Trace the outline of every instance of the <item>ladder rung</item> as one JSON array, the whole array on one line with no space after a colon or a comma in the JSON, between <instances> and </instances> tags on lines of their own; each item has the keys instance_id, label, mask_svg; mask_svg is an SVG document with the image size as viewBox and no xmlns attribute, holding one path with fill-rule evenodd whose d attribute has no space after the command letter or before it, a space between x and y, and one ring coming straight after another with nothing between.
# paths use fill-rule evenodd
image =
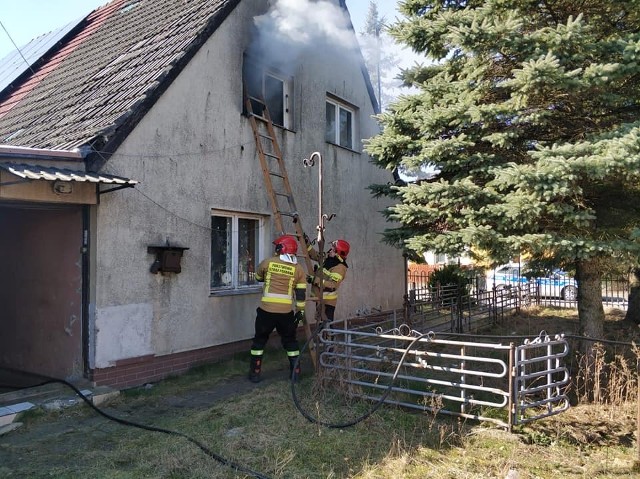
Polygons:
<instances>
[{"instance_id":1,"label":"ladder rung","mask_svg":"<svg viewBox=\"0 0 640 479\"><path fill-rule=\"evenodd\" d=\"M265 152L263 152L264 155L270 157L270 158L279 159L279 156L269 153Z\"/></svg>"},{"instance_id":2,"label":"ladder rung","mask_svg":"<svg viewBox=\"0 0 640 479\"><path fill-rule=\"evenodd\" d=\"M281 174L276 172L269 171L269 173L270 175L282 178L284 178L284 175Z\"/></svg>"},{"instance_id":3,"label":"ladder rung","mask_svg":"<svg viewBox=\"0 0 640 479\"><path fill-rule=\"evenodd\" d=\"M263 134L261 133L259 133L259 136L263 138L267 139L273 142L274 141L272 136Z\"/></svg>"},{"instance_id":4,"label":"ladder rung","mask_svg":"<svg viewBox=\"0 0 640 479\"><path fill-rule=\"evenodd\" d=\"M259 104L267 106L266 105L264 102L264 101L257 97L249 96L248 99L254 101Z\"/></svg>"},{"instance_id":5,"label":"ladder rung","mask_svg":"<svg viewBox=\"0 0 640 479\"><path fill-rule=\"evenodd\" d=\"M289 193L283 192L275 192L274 190L274 194L280 196L289 198L291 195Z\"/></svg>"},{"instance_id":6,"label":"ladder rung","mask_svg":"<svg viewBox=\"0 0 640 479\"><path fill-rule=\"evenodd\" d=\"M279 213L283 216L286 216L296 218L300 215L296 212L281 212Z\"/></svg>"}]
</instances>

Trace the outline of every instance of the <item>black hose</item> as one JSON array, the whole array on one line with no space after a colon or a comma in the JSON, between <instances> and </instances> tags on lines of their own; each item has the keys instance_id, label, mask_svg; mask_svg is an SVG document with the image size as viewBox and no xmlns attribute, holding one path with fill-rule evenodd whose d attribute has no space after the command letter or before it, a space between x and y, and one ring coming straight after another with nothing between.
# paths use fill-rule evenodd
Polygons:
<instances>
[{"instance_id":1,"label":"black hose","mask_svg":"<svg viewBox=\"0 0 640 479\"><path fill-rule=\"evenodd\" d=\"M199 441L181 432L154 426L150 426L119 418L111 415L103 411L94 405L80 390L70 383L62 379L54 378L34 373L6 368L2 368L9 371L40 378L45 381L30 387L36 387L54 383L60 383L70 388L87 404L96 412L100 415L108 419L123 425L137 428L149 431L178 436L183 438L200 448L203 452L220 463L233 469L238 472L243 473L258 479L270 479L268 476L245 467L233 461L227 459L211 450L205 445Z\"/></svg>"},{"instance_id":2,"label":"black hose","mask_svg":"<svg viewBox=\"0 0 640 479\"><path fill-rule=\"evenodd\" d=\"M292 396L295 406L306 419L313 423L329 428L333 428L340 429L353 426L373 415L381 406L391 392L400 370L408 353L415 343L421 339L432 335L434 333L430 332L418 336L408 345L399 361L390 383L383 394L370 410L355 419L348 422L340 423L333 423L319 420L318 418L314 417L303 408L299 401L295 388L297 381L296 373L295 372L298 368L300 357L297 358L294 368L294 372L291 379L291 386ZM312 341L318 336L317 330L307 341L300 352L304 352Z\"/></svg>"},{"instance_id":3,"label":"black hose","mask_svg":"<svg viewBox=\"0 0 640 479\"><path fill-rule=\"evenodd\" d=\"M297 377L295 372L298 368L300 357L297 358L291 383L291 388L293 401L296 407L305 418L311 422L329 428L344 428L353 426L366 419L376 412L386 399L391 392L398 375L401 367L409 351L417 341L434 333L430 332L418 336L407 346L397 366L390 383L384 393L369 411L357 418L348 422L340 423L334 423L322 421L308 413L302 406L297 395L296 390ZM569 335L563 337L574 339L633 347L636 343L631 343L586 337L587 336ZM532 337L530 336L512 336L482 335L483 338L500 339L524 339ZM318 329L307 341L302 348L301 353L307 349L311 342L316 340L318 333ZM447 336L466 337L472 337L477 339L479 335L473 335L461 333L446 333Z\"/></svg>"}]
</instances>

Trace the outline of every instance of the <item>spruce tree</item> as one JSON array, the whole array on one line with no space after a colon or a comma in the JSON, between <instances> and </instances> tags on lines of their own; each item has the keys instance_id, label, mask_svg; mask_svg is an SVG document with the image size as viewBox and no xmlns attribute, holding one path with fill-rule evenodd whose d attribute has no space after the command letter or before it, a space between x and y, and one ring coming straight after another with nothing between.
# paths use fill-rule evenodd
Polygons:
<instances>
[{"instance_id":1,"label":"spruce tree","mask_svg":"<svg viewBox=\"0 0 640 479\"><path fill-rule=\"evenodd\" d=\"M521 254L574 269L579 284L578 307L582 332L592 337L602 336L604 313L601 298L601 266L608 261L634 261L639 257L640 187L640 0L403 0L399 7L403 17L389 29L394 37L434 62L404 72L405 80L421 90L401 98L379 117L384 131L368 141L367 150L379 166L386 169L436 167L437 175L431 180L395 185L372 185L373 194L395 197L398 203L384 212L396 224L385 231L385 241L418 253L428 250L449 254L483 251L498 263Z\"/></svg>"},{"instance_id":2,"label":"spruce tree","mask_svg":"<svg viewBox=\"0 0 640 479\"><path fill-rule=\"evenodd\" d=\"M393 41L386 32L386 17L380 16L376 0L370 0L366 19L359 38L366 65L372 82L379 105L381 110L392 98L387 91L393 82L388 78L388 74L397 67L398 61L390 51L389 46Z\"/></svg>"}]
</instances>

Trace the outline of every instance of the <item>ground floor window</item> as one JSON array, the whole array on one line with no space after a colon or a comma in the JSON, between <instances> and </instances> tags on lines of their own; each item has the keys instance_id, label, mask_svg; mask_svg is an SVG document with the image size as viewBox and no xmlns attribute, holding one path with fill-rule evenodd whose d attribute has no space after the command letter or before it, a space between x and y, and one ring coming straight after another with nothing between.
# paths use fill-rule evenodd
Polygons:
<instances>
[{"instance_id":1,"label":"ground floor window","mask_svg":"<svg viewBox=\"0 0 640 479\"><path fill-rule=\"evenodd\" d=\"M211 222L211 290L228 290L239 289L254 286L258 284L255 278L255 273L259 260L259 246L262 242L261 234L263 221L260 217L251 215L222 212L213 212Z\"/></svg>"}]
</instances>

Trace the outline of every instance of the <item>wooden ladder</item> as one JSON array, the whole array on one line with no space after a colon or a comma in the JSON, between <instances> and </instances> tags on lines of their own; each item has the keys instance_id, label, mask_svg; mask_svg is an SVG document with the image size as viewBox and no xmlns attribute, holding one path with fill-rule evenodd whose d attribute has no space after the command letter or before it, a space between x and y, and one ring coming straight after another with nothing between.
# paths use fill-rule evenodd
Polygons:
<instances>
[{"instance_id":1,"label":"wooden ladder","mask_svg":"<svg viewBox=\"0 0 640 479\"><path fill-rule=\"evenodd\" d=\"M296 207L293 194L282 155L268 109L266 104L262 99L250 96L245 92L245 109L251 125L262 170L274 218L276 229L279 235L291 235L297 238L302 253L297 255L303 259L308 274L313 275L313 264L308 252L304 239L304 232L301 220ZM309 345L309 351L315 370L317 367L317 359L316 348L307 315L305 315L304 328ZM283 220L286 217L291 218L293 232L286 230ZM256 106L262 110L262 115L255 111ZM307 302L312 301L307 294Z\"/></svg>"}]
</instances>

